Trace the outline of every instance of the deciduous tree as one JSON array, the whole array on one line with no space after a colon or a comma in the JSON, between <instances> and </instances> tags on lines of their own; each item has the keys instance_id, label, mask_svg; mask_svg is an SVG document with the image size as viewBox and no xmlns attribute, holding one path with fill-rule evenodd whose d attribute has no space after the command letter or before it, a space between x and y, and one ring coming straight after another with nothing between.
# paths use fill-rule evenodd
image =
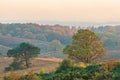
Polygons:
<instances>
[{"instance_id":1,"label":"deciduous tree","mask_svg":"<svg viewBox=\"0 0 120 80\"><path fill-rule=\"evenodd\" d=\"M87 29L81 29L79 30L73 35L72 39L72 43L64 48L63 53L68 54L70 58L74 59L75 60L81 61L87 63L89 63L94 60L100 57L105 54L106 51L105 50L102 46L102 42L99 41L98 38L99 40L98 36L95 36L97 35L93 32Z\"/></svg>"}]
</instances>

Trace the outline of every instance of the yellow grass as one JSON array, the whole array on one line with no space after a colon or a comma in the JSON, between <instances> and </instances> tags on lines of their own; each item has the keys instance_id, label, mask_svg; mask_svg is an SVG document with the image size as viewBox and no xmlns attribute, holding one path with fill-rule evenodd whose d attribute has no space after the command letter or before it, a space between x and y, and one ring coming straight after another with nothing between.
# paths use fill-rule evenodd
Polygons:
<instances>
[{"instance_id":1,"label":"yellow grass","mask_svg":"<svg viewBox=\"0 0 120 80\"><path fill-rule=\"evenodd\" d=\"M44 58L37 57L37 58L32 59L32 63L31 68L27 69L14 71L14 73L18 74L19 75L23 75L28 73L31 72L33 73L40 72L40 70L44 69L45 73L46 72L54 71L58 65L62 60L63 59L54 58L50 57ZM3 80L3 78L5 75L9 75L11 73L9 72L5 73L4 70L5 67L9 66L9 64L14 60L12 58L4 57L0 57L0 80Z\"/></svg>"}]
</instances>

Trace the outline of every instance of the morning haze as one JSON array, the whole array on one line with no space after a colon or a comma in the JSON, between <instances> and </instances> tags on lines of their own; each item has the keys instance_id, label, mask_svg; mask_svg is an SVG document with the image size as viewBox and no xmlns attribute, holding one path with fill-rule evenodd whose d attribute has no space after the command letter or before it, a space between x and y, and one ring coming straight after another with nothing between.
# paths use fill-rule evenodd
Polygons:
<instances>
[{"instance_id":1,"label":"morning haze","mask_svg":"<svg viewBox=\"0 0 120 80\"><path fill-rule=\"evenodd\" d=\"M120 4L119 6L120 0L0 0L0 20L1 22L10 21L23 21L27 20L36 21L40 20L41 21L75 21L80 22L78 21L95 22L118 22L120 18L120 10L119 12Z\"/></svg>"}]
</instances>

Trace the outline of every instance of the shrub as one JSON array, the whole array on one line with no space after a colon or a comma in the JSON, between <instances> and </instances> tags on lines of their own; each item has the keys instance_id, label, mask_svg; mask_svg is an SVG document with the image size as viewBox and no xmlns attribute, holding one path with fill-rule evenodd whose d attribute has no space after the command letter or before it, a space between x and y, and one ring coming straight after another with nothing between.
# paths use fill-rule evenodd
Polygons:
<instances>
[{"instance_id":1,"label":"shrub","mask_svg":"<svg viewBox=\"0 0 120 80\"><path fill-rule=\"evenodd\" d=\"M4 80L120 80L120 63L115 63L111 65L110 64L112 63L97 64L93 64L89 65L84 68L76 66L73 66L73 62L69 59L64 59L62 63L60 65L55 72L47 73L34 73L36 74L30 73L28 74L23 76L19 76L11 75L4 78Z\"/></svg>"},{"instance_id":2,"label":"shrub","mask_svg":"<svg viewBox=\"0 0 120 80\"><path fill-rule=\"evenodd\" d=\"M63 60L60 64L56 71L56 73L61 72L72 67L73 67L74 64L72 60L68 58L67 58Z\"/></svg>"},{"instance_id":3,"label":"shrub","mask_svg":"<svg viewBox=\"0 0 120 80\"><path fill-rule=\"evenodd\" d=\"M114 68L113 75L114 76L112 76L114 80L120 80L120 63L117 63Z\"/></svg>"},{"instance_id":4,"label":"shrub","mask_svg":"<svg viewBox=\"0 0 120 80\"><path fill-rule=\"evenodd\" d=\"M14 62L16 61L12 62L9 66L5 68L5 71L10 71L11 67L12 68L15 70L19 70L23 69L22 64L21 62Z\"/></svg>"},{"instance_id":5,"label":"shrub","mask_svg":"<svg viewBox=\"0 0 120 80\"><path fill-rule=\"evenodd\" d=\"M19 80L42 80L42 78L41 78L35 74L30 74L32 75L26 75L19 78Z\"/></svg>"}]
</instances>

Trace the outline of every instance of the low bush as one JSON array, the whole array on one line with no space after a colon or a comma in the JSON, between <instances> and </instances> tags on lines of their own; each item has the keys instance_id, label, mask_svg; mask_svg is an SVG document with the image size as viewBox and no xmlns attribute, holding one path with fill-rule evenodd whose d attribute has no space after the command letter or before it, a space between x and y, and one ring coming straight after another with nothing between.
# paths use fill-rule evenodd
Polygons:
<instances>
[{"instance_id":1,"label":"low bush","mask_svg":"<svg viewBox=\"0 0 120 80\"><path fill-rule=\"evenodd\" d=\"M9 66L5 68L5 72L8 71L10 71L12 67L14 70L20 70L24 69L21 62L14 62L16 61L12 62Z\"/></svg>"},{"instance_id":2,"label":"low bush","mask_svg":"<svg viewBox=\"0 0 120 80\"><path fill-rule=\"evenodd\" d=\"M6 76L4 80L115 80L120 80L120 63L116 62L113 64L109 63L103 64L93 64L89 65L84 68L83 67L73 66L72 62L71 62L67 59L65 59L60 65L55 72L45 73L40 73L30 74L18 77L14 77L14 79L13 78L13 76L11 79L11 76L7 77Z\"/></svg>"}]
</instances>

